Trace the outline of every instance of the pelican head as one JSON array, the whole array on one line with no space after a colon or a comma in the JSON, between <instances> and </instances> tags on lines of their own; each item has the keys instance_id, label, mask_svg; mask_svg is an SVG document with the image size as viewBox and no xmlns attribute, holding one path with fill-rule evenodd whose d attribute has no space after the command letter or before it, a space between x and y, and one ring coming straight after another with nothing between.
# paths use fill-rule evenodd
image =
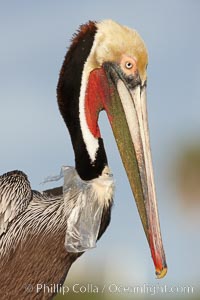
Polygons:
<instances>
[{"instance_id":1,"label":"pelican head","mask_svg":"<svg viewBox=\"0 0 200 300\"><path fill-rule=\"evenodd\" d=\"M98 123L98 118L100 111L105 110L107 114L129 181L152 255L157 277L161 278L165 276L167 268L161 235L158 213L151 155L146 102L147 71L148 57L146 46L137 32L110 20L106 20L98 23L90 22L80 27L80 30L74 38L64 61L58 85L58 102L61 113L66 123L70 133L75 154L76 168L81 178L87 180L100 176L107 166L107 160Z\"/></svg>"}]
</instances>

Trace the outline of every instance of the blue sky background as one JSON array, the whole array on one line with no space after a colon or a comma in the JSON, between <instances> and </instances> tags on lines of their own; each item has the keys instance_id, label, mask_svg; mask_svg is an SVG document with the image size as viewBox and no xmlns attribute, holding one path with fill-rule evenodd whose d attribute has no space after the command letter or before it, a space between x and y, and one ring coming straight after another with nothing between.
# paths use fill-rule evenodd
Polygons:
<instances>
[{"instance_id":1,"label":"blue sky background","mask_svg":"<svg viewBox=\"0 0 200 300\"><path fill-rule=\"evenodd\" d=\"M32 1L1 1L0 1L0 151L1 158L0 173L15 169L20 169L27 173L34 189L43 189L39 184L46 176L58 174L62 165L74 165L74 158L70 140L64 124L59 114L56 101L56 87L60 68L72 35L82 23L92 20L112 19L137 30L145 41L149 52L148 81L148 108L152 150L162 232L169 270L167 276L159 284L178 285L192 285L197 293L200 283L200 269L199 212L184 212L175 186L169 175L174 172L174 160L182 152L182 145L199 139L200 119L200 74L199 70L200 36L200 1L196 0L160 0L98 1ZM116 193L111 225L99 243L96 249L87 253L74 264L68 277L71 282L80 281L86 274L91 282L99 278L104 282L112 282L135 285L140 284L158 284L155 278L153 264L124 169L121 162L109 124L103 113L100 118L100 125L110 166L114 174L116 182Z\"/></svg>"}]
</instances>

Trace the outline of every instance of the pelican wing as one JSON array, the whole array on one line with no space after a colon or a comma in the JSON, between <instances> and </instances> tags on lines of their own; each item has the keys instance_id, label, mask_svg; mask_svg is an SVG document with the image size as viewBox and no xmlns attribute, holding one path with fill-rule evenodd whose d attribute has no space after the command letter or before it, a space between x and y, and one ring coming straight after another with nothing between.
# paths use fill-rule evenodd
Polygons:
<instances>
[{"instance_id":1,"label":"pelican wing","mask_svg":"<svg viewBox=\"0 0 200 300\"><path fill-rule=\"evenodd\" d=\"M9 223L25 210L31 200L32 196L32 192L30 184L26 175L20 171L16 170L3 174L0 178L0 237L7 230Z\"/></svg>"}]
</instances>

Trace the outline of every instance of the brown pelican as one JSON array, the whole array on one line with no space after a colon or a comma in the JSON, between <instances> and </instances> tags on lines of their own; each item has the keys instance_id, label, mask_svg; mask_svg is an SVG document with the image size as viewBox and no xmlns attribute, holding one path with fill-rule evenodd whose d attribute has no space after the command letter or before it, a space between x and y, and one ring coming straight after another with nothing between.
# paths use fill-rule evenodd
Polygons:
<instances>
[{"instance_id":1,"label":"brown pelican","mask_svg":"<svg viewBox=\"0 0 200 300\"><path fill-rule=\"evenodd\" d=\"M1 274L0 287L0 299L51 299L55 291L51 290L47 293L44 289L38 289L38 284L44 284L50 286L63 283L72 264L86 249L94 247L96 242L101 236L109 225L113 198L114 185L112 174L109 168L103 142L98 125L98 117L101 110L106 110L134 196L154 262L157 277L161 279L166 273L167 269L161 236L157 208L149 140L148 126L146 106L146 86L147 78L146 71L148 60L147 51L144 43L136 31L120 25L110 20L99 22L90 22L81 26L78 32L73 38L61 69L57 90L58 103L60 111L69 131L75 155L75 168L66 166L63 170L64 186L40 193L31 189L27 176L22 171L12 171L0 176L0 270Z\"/></svg>"}]
</instances>

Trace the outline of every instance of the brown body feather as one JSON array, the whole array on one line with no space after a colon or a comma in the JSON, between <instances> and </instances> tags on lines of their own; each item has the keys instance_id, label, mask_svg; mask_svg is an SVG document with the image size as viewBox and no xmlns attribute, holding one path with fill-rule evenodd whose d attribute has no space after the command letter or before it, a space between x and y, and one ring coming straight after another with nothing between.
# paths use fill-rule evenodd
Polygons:
<instances>
[{"instance_id":1,"label":"brown body feather","mask_svg":"<svg viewBox=\"0 0 200 300\"><path fill-rule=\"evenodd\" d=\"M15 299L20 300L31 299L43 300L52 299L54 295L54 291L42 289L37 293L37 288L39 284L44 284L48 287L58 284L59 286L63 284L70 268L72 264L82 253L75 254L67 252L64 246L65 242L65 231L63 228L63 232L56 233L50 232L44 235L43 233L37 235L30 233L25 241L20 243L14 251L10 251L9 256L6 260L0 260L0 272L1 276L0 283L0 300L11 300ZM98 239L99 239L106 229L109 224L112 204L108 208L104 208ZM58 196L62 190L62 188L56 188L51 190L45 191L46 195L54 196Z\"/></svg>"}]
</instances>

